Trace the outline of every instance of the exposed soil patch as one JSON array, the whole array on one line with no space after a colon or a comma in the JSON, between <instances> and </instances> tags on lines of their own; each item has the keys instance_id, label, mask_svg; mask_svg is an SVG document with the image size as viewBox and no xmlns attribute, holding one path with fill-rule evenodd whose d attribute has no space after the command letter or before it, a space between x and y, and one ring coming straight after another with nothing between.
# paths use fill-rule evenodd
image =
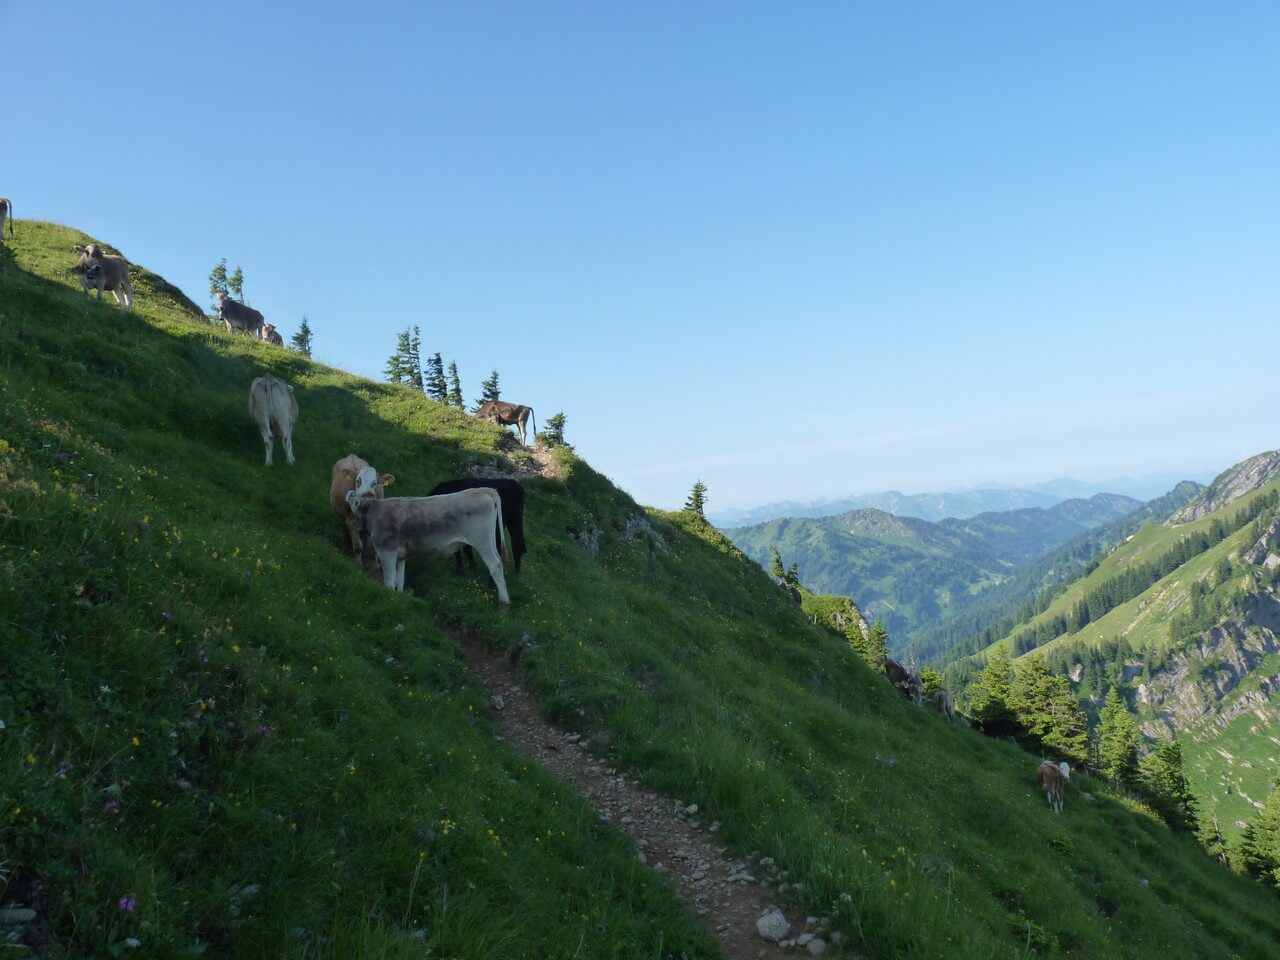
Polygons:
<instances>
[{"instance_id":1,"label":"exposed soil patch","mask_svg":"<svg viewBox=\"0 0 1280 960\"><path fill-rule=\"evenodd\" d=\"M708 929L713 932L730 960L747 960L833 954L833 947L808 945L820 935L816 917L808 925L802 913L784 910L791 922L790 940L806 939L787 950L762 938L756 927L757 918L780 904L778 896L759 884L769 883L768 862L752 864L733 857L714 832L718 825L703 823L696 813L673 799L656 794L612 768L597 752L607 744L607 734L588 738L558 730L542 717L532 696L522 686L507 657L488 648L484 641L459 636L462 649L476 677L482 681L490 697L491 711L503 737L521 752L537 760L583 796L602 818L630 836L637 846L641 860L666 877Z\"/></svg>"}]
</instances>

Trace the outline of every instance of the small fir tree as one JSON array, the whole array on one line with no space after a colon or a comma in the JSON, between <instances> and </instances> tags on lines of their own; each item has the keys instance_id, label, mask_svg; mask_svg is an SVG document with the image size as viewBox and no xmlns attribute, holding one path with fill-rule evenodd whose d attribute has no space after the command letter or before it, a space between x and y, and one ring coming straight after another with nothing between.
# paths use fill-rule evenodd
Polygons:
<instances>
[{"instance_id":1,"label":"small fir tree","mask_svg":"<svg viewBox=\"0 0 1280 960\"><path fill-rule=\"evenodd\" d=\"M308 319L304 316L301 321L298 331L292 336L291 343L293 348L307 358L312 358L312 331L309 325Z\"/></svg>"},{"instance_id":2,"label":"small fir tree","mask_svg":"<svg viewBox=\"0 0 1280 960\"><path fill-rule=\"evenodd\" d=\"M1099 769L1103 776L1115 783L1128 786L1135 782L1138 768L1139 735L1136 724L1127 704L1116 687L1112 687L1102 709L1099 721L1098 754Z\"/></svg>"},{"instance_id":3,"label":"small fir tree","mask_svg":"<svg viewBox=\"0 0 1280 960\"><path fill-rule=\"evenodd\" d=\"M1010 691L1013 677L1012 663L1002 654L989 659L983 669L966 689L972 715L981 724L1014 722L1014 714L1009 704Z\"/></svg>"},{"instance_id":4,"label":"small fir tree","mask_svg":"<svg viewBox=\"0 0 1280 960\"><path fill-rule=\"evenodd\" d=\"M704 512L707 492L707 486L699 479L695 483L687 500L684 509L693 513L700 517L705 518Z\"/></svg>"},{"instance_id":5,"label":"small fir tree","mask_svg":"<svg viewBox=\"0 0 1280 960\"><path fill-rule=\"evenodd\" d=\"M429 398L438 402L446 402L448 397L448 391L441 354L437 352L428 359L425 374L425 381L426 393Z\"/></svg>"},{"instance_id":6,"label":"small fir tree","mask_svg":"<svg viewBox=\"0 0 1280 960\"><path fill-rule=\"evenodd\" d=\"M209 276L211 301L210 318L211 322L216 321L219 307L217 298L219 293L228 293L228 279L226 258L222 258L219 262L211 271Z\"/></svg>"},{"instance_id":7,"label":"small fir tree","mask_svg":"<svg viewBox=\"0 0 1280 960\"><path fill-rule=\"evenodd\" d=\"M799 589L800 583L798 576L798 563L793 562L785 573L784 578L786 585L795 589Z\"/></svg>"},{"instance_id":8,"label":"small fir tree","mask_svg":"<svg viewBox=\"0 0 1280 960\"><path fill-rule=\"evenodd\" d=\"M226 282L230 295L243 303L243 275L241 267L238 264L234 271ZM223 263L225 271L225 259Z\"/></svg>"},{"instance_id":9,"label":"small fir tree","mask_svg":"<svg viewBox=\"0 0 1280 960\"><path fill-rule=\"evenodd\" d=\"M460 410L465 407L462 391L459 374L456 361L451 361L448 367L448 373L449 389L447 399L448 404Z\"/></svg>"},{"instance_id":10,"label":"small fir tree","mask_svg":"<svg viewBox=\"0 0 1280 960\"><path fill-rule=\"evenodd\" d=\"M482 382L482 395L475 405L477 410L486 403L500 400L500 395L499 374L496 369L491 372L491 375Z\"/></svg>"},{"instance_id":11,"label":"small fir tree","mask_svg":"<svg viewBox=\"0 0 1280 960\"><path fill-rule=\"evenodd\" d=\"M420 328L415 324L409 337L406 361L408 383L420 392L425 392L425 387L420 354Z\"/></svg>"},{"instance_id":12,"label":"small fir tree","mask_svg":"<svg viewBox=\"0 0 1280 960\"><path fill-rule=\"evenodd\" d=\"M1140 762L1138 774L1142 792L1151 803L1170 825L1178 829L1190 831L1195 829L1197 821L1197 805L1185 776L1180 743L1175 739L1164 743Z\"/></svg>"},{"instance_id":13,"label":"small fir tree","mask_svg":"<svg viewBox=\"0 0 1280 960\"><path fill-rule=\"evenodd\" d=\"M397 384L402 384L410 382L411 378L410 357L411 349L411 332L406 329L398 335L396 350L389 358L384 373L390 383Z\"/></svg>"},{"instance_id":14,"label":"small fir tree","mask_svg":"<svg viewBox=\"0 0 1280 960\"><path fill-rule=\"evenodd\" d=\"M777 581L782 581L785 577L785 568L779 551L776 546L771 546L771 558L769 571L771 576Z\"/></svg>"},{"instance_id":15,"label":"small fir tree","mask_svg":"<svg viewBox=\"0 0 1280 960\"><path fill-rule=\"evenodd\" d=\"M925 666L920 671L920 676L923 686L923 694L925 698L932 696L935 692L944 686L943 677L937 670L930 666Z\"/></svg>"},{"instance_id":16,"label":"small fir tree","mask_svg":"<svg viewBox=\"0 0 1280 960\"><path fill-rule=\"evenodd\" d=\"M846 623L845 635L854 654L869 663L870 661L867 651L867 641L856 616Z\"/></svg>"},{"instance_id":17,"label":"small fir tree","mask_svg":"<svg viewBox=\"0 0 1280 960\"><path fill-rule=\"evenodd\" d=\"M562 411L550 416L546 422L543 437L545 444L549 446L567 446L564 437L564 432L566 417Z\"/></svg>"},{"instance_id":18,"label":"small fir tree","mask_svg":"<svg viewBox=\"0 0 1280 960\"><path fill-rule=\"evenodd\" d=\"M866 646L865 657L870 666L877 671L883 671L886 660L889 658L888 634L882 619L877 619L870 628L865 640Z\"/></svg>"}]
</instances>

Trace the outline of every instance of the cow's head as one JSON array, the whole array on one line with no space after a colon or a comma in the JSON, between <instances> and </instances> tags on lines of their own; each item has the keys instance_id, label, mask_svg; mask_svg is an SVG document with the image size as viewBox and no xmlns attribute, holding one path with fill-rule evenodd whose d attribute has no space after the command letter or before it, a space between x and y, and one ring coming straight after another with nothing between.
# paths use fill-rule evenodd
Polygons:
<instances>
[{"instance_id":1,"label":"cow's head","mask_svg":"<svg viewBox=\"0 0 1280 960\"><path fill-rule=\"evenodd\" d=\"M343 476L355 486L347 495L347 501L350 506L353 497L360 501L364 501L383 498L385 488L393 484L395 480L394 476L390 474L379 474L372 466L366 466L357 471L343 469Z\"/></svg>"},{"instance_id":2,"label":"cow's head","mask_svg":"<svg viewBox=\"0 0 1280 960\"><path fill-rule=\"evenodd\" d=\"M229 298L227 292L221 290L217 293L216 297L220 310L224 305Z\"/></svg>"},{"instance_id":3,"label":"cow's head","mask_svg":"<svg viewBox=\"0 0 1280 960\"><path fill-rule=\"evenodd\" d=\"M1069 779L1071 772L1069 764L1067 761L1061 761L1057 764L1062 774L1064 779Z\"/></svg>"}]
</instances>

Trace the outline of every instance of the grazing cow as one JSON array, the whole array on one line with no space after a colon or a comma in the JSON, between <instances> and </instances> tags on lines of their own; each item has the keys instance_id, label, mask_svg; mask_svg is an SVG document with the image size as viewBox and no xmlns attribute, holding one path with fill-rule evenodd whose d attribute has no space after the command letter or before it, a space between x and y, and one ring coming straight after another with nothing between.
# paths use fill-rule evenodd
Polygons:
<instances>
[{"instance_id":1,"label":"grazing cow","mask_svg":"<svg viewBox=\"0 0 1280 960\"><path fill-rule=\"evenodd\" d=\"M501 500L503 524L510 539L516 574L520 572L521 560L527 549L523 528L523 518L525 498L525 490L517 480L502 478L463 478L439 483L429 491L428 496L434 496L461 491L465 489L490 488L497 491ZM461 552L457 555L457 569L461 573L462 557ZM470 559L469 547L467 551Z\"/></svg>"},{"instance_id":2,"label":"grazing cow","mask_svg":"<svg viewBox=\"0 0 1280 960\"><path fill-rule=\"evenodd\" d=\"M292 465L295 461L292 443L292 428L298 417L298 405L291 385L268 374L252 381L249 398L249 411L259 428L265 447L265 466L273 466L273 435L280 438L284 446L287 462Z\"/></svg>"},{"instance_id":3,"label":"grazing cow","mask_svg":"<svg viewBox=\"0 0 1280 960\"><path fill-rule=\"evenodd\" d=\"M12 204L10 200L6 198L0 198L0 244L2 244L4 235L3 232L4 223L7 217L9 222L10 236L14 234L14 227L12 211Z\"/></svg>"},{"instance_id":4,"label":"grazing cow","mask_svg":"<svg viewBox=\"0 0 1280 960\"><path fill-rule=\"evenodd\" d=\"M498 492L489 488L472 489L433 497L403 497L378 500L367 495L368 474L363 483L347 494L347 503L359 522L361 535L371 543L378 557L386 587L398 591L404 590L406 558L409 553L432 552L448 556L467 544L476 551L488 569L496 587L500 607L505 609L511 605L503 570L501 502Z\"/></svg>"},{"instance_id":5,"label":"grazing cow","mask_svg":"<svg viewBox=\"0 0 1280 960\"><path fill-rule=\"evenodd\" d=\"M363 548L363 542L358 530L358 524L347 502L347 493L361 488L365 495L377 499L383 499L385 487L392 485L395 479L391 474L379 474L366 462L353 454L336 462L332 467L330 500L332 509L342 518L346 526L353 555L359 557Z\"/></svg>"},{"instance_id":6,"label":"grazing cow","mask_svg":"<svg viewBox=\"0 0 1280 960\"><path fill-rule=\"evenodd\" d=\"M105 254L96 243L87 246L75 245L72 250L80 255L73 269L79 275L86 297L91 289L96 289L100 301L104 290L110 291L115 299L126 311L131 309L132 295L128 263L123 257Z\"/></svg>"},{"instance_id":7,"label":"grazing cow","mask_svg":"<svg viewBox=\"0 0 1280 960\"><path fill-rule=\"evenodd\" d=\"M919 676L911 672L894 660L886 659L884 667L886 674L895 687L899 688L903 693L917 705L921 705L923 694L923 682Z\"/></svg>"},{"instance_id":8,"label":"grazing cow","mask_svg":"<svg viewBox=\"0 0 1280 960\"><path fill-rule=\"evenodd\" d=\"M940 687L931 694L928 699L943 717L949 721L955 721L956 713L953 699L946 687Z\"/></svg>"},{"instance_id":9,"label":"grazing cow","mask_svg":"<svg viewBox=\"0 0 1280 960\"><path fill-rule=\"evenodd\" d=\"M222 319L228 333L238 330L250 335L258 336L263 339L261 331L265 323L263 315L258 311L229 297L225 291L219 291L217 295L219 307L219 318Z\"/></svg>"},{"instance_id":10,"label":"grazing cow","mask_svg":"<svg viewBox=\"0 0 1280 960\"><path fill-rule=\"evenodd\" d=\"M1034 777L1035 783L1041 788L1045 790L1047 798L1052 810L1056 813L1061 814L1063 809L1064 787L1065 783L1070 777L1070 768L1068 763L1064 761L1056 763L1046 760L1038 767Z\"/></svg>"},{"instance_id":11,"label":"grazing cow","mask_svg":"<svg viewBox=\"0 0 1280 960\"><path fill-rule=\"evenodd\" d=\"M515 404L502 401L487 401L478 408L475 415L479 418L488 420L504 426L515 425L519 431L522 445L527 445L526 425L533 412L532 408L519 404ZM533 420L534 431L536 435L536 416Z\"/></svg>"},{"instance_id":12,"label":"grazing cow","mask_svg":"<svg viewBox=\"0 0 1280 960\"><path fill-rule=\"evenodd\" d=\"M283 346L283 340L282 335L278 333L276 327L269 323L264 323L262 329L261 338L274 345L279 346Z\"/></svg>"}]
</instances>

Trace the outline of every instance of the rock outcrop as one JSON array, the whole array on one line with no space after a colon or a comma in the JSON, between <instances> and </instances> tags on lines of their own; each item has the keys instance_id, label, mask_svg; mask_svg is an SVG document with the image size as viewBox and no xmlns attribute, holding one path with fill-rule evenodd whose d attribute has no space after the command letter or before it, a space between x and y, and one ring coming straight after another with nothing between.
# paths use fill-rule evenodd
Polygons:
<instances>
[{"instance_id":1,"label":"rock outcrop","mask_svg":"<svg viewBox=\"0 0 1280 960\"><path fill-rule=\"evenodd\" d=\"M1197 496L1170 516L1165 522L1166 526L1187 523L1198 519L1244 496L1280 475L1280 449L1257 455L1239 463L1225 471Z\"/></svg>"}]
</instances>

